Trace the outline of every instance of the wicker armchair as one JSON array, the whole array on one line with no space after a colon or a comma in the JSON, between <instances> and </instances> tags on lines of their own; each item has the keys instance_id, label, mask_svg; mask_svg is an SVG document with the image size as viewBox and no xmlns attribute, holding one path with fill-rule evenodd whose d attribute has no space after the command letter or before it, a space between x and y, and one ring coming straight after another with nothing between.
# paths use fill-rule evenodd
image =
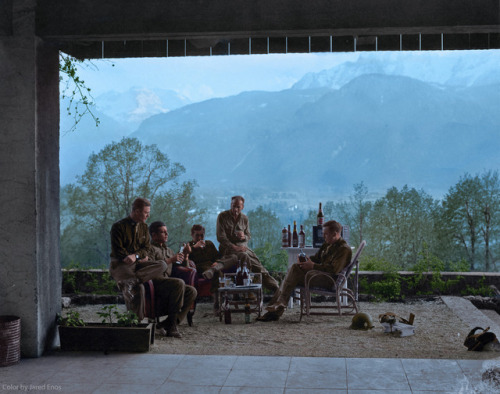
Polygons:
<instances>
[{"instance_id":1,"label":"wicker armchair","mask_svg":"<svg viewBox=\"0 0 500 394\"><path fill-rule=\"evenodd\" d=\"M305 285L296 287L296 296L293 298L300 300L300 321L304 314L308 315L331 315L354 314L358 312L357 300L358 284L358 270L359 258L366 244L366 240L361 242L356 253L349 264L338 274L333 276L324 272L316 270L308 271L305 277ZM327 296L331 296L335 297L335 305L312 305L311 300L311 293ZM332 286L319 288L313 285L315 279L320 278L324 281L330 282ZM357 267L353 284L354 289L347 288L347 282L354 267ZM312 312L311 309L328 309L335 308L335 312Z\"/></svg>"}]
</instances>

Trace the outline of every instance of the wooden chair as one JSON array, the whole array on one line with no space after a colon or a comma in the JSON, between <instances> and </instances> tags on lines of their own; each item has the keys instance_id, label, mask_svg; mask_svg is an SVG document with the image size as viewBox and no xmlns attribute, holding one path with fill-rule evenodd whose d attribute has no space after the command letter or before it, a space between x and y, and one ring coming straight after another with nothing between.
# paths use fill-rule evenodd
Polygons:
<instances>
[{"instance_id":1,"label":"wooden chair","mask_svg":"<svg viewBox=\"0 0 500 394\"><path fill-rule=\"evenodd\" d=\"M337 275L333 275L317 270L308 271L305 277L305 285L296 288L296 296L293 298L300 300L300 321L302 318L303 314L310 315L342 315L344 310L344 314L354 314L358 312L357 300L358 283L357 285L359 258L361 253L366 244L366 240L361 242L356 253L349 264ZM311 300L312 293L321 295L335 297L335 312L311 312L311 309L319 309L332 308L332 306L326 305L312 305ZM331 287L327 288L314 287L313 283L316 278L325 279L331 283ZM353 284L354 290L347 288L347 282L354 267L356 267L355 279Z\"/></svg>"},{"instance_id":2,"label":"wooden chair","mask_svg":"<svg viewBox=\"0 0 500 394\"><path fill-rule=\"evenodd\" d=\"M149 280L149 281L145 282L140 286L144 286L144 301L145 299L144 308L144 317L148 318L149 322L159 323L160 316L157 313L156 305L158 301L155 293L153 281Z\"/></svg>"}]
</instances>

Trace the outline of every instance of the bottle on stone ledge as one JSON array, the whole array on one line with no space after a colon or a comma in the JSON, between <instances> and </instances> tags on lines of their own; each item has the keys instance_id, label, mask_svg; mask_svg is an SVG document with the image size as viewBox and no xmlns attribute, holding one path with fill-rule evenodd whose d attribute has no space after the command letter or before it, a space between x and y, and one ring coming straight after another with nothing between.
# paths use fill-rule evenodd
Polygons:
<instances>
[{"instance_id":1,"label":"bottle on stone ledge","mask_svg":"<svg viewBox=\"0 0 500 394\"><path fill-rule=\"evenodd\" d=\"M285 226L282 231L282 248L287 248L288 246L288 232Z\"/></svg>"},{"instance_id":2,"label":"bottle on stone ledge","mask_svg":"<svg viewBox=\"0 0 500 394\"><path fill-rule=\"evenodd\" d=\"M317 216L317 224L318 226L322 226L324 223L324 215L322 209L322 204L320 201L319 206L319 208Z\"/></svg>"},{"instance_id":3,"label":"bottle on stone ledge","mask_svg":"<svg viewBox=\"0 0 500 394\"><path fill-rule=\"evenodd\" d=\"M298 235L298 247L300 248L304 248L305 246L305 233L303 229L303 225L300 225L300 231Z\"/></svg>"},{"instance_id":4,"label":"bottle on stone ledge","mask_svg":"<svg viewBox=\"0 0 500 394\"><path fill-rule=\"evenodd\" d=\"M298 247L298 235L296 221L294 221L293 235L292 238L292 246L294 247Z\"/></svg>"}]
</instances>

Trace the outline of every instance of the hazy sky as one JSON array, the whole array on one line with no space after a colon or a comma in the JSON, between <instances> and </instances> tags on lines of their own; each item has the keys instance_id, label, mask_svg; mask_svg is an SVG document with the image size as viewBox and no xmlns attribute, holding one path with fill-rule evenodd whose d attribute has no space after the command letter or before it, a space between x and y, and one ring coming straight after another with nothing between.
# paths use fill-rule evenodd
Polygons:
<instances>
[{"instance_id":1,"label":"hazy sky","mask_svg":"<svg viewBox=\"0 0 500 394\"><path fill-rule=\"evenodd\" d=\"M318 72L349 60L356 60L360 53L324 53L326 54L246 55L199 57L143 58L104 60L94 60L91 67L80 68L79 74L91 89L94 97L111 90L123 92L132 87L171 89L180 93L194 102L216 97L224 97L245 91L256 90L277 91L289 88L307 72Z\"/></svg>"}]
</instances>

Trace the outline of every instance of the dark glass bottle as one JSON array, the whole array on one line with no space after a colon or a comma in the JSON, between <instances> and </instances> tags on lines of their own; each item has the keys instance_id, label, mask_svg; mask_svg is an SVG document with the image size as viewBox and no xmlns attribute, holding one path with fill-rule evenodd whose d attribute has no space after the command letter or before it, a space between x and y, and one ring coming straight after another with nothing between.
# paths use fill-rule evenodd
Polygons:
<instances>
[{"instance_id":1,"label":"dark glass bottle","mask_svg":"<svg viewBox=\"0 0 500 394\"><path fill-rule=\"evenodd\" d=\"M249 279L249 271L247 267L247 263L245 262L243 262L242 273L242 279L243 283L241 284L245 285L247 284L246 280Z\"/></svg>"},{"instance_id":2,"label":"dark glass bottle","mask_svg":"<svg viewBox=\"0 0 500 394\"><path fill-rule=\"evenodd\" d=\"M236 273L236 286L242 286L243 284L243 271L242 266L240 261L238 261L238 267Z\"/></svg>"},{"instance_id":3,"label":"dark glass bottle","mask_svg":"<svg viewBox=\"0 0 500 394\"><path fill-rule=\"evenodd\" d=\"M282 246L283 248L287 248L288 246L288 232L285 226L282 231Z\"/></svg>"},{"instance_id":4,"label":"dark glass bottle","mask_svg":"<svg viewBox=\"0 0 500 394\"><path fill-rule=\"evenodd\" d=\"M290 228L290 225L288 225L288 247L291 247L292 236Z\"/></svg>"},{"instance_id":5,"label":"dark glass bottle","mask_svg":"<svg viewBox=\"0 0 500 394\"><path fill-rule=\"evenodd\" d=\"M318 226L322 226L324 223L324 215L322 209L322 204L320 201L319 206L319 208L317 216L317 224Z\"/></svg>"},{"instance_id":6,"label":"dark glass bottle","mask_svg":"<svg viewBox=\"0 0 500 394\"><path fill-rule=\"evenodd\" d=\"M298 235L296 221L294 221L293 233L292 238L292 246L294 247L298 247Z\"/></svg>"},{"instance_id":7,"label":"dark glass bottle","mask_svg":"<svg viewBox=\"0 0 500 394\"><path fill-rule=\"evenodd\" d=\"M225 324L231 324L231 314L229 302L227 294L225 298L225 303L223 307L224 309L224 320Z\"/></svg>"},{"instance_id":8,"label":"dark glass bottle","mask_svg":"<svg viewBox=\"0 0 500 394\"><path fill-rule=\"evenodd\" d=\"M305 246L305 233L303 229L303 225L300 226L300 231L298 235L298 247L300 248L304 248Z\"/></svg>"}]
</instances>

